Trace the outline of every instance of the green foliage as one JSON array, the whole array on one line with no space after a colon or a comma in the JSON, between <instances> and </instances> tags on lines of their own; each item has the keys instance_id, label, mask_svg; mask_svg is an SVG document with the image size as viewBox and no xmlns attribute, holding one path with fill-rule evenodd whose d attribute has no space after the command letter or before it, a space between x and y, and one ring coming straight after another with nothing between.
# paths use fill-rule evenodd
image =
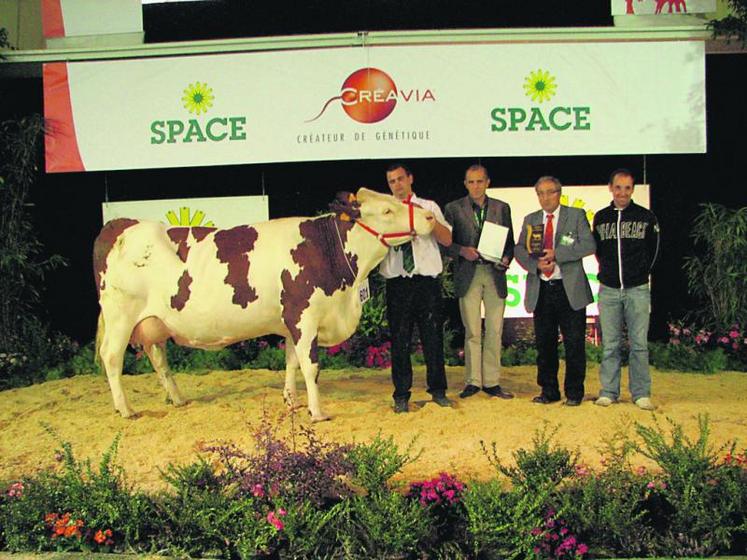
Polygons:
<instances>
[{"instance_id":1,"label":"green foliage","mask_svg":"<svg viewBox=\"0 0 747 560\"><path fill-rule=\"evenodd\" d=\"M366 497L355 496L345 502L337 534L344 557L356 559L381 559L414 557L417 551L433 531L429 517L424 515L418 503L407 499L397 492L385 490L373 493Z\"/></svg>"},{"instance_id":2,"label":"green foliage","mask_svg":"<svg viewBox=\"0 0 747 560\"><path fill-rule=\"evenodd\" d=\"M407 465L416 461L422 453L421 449L417 454L413 454L416 440L412 440L404 452L400 451L392 436L385 438L379 433L369 444L357 444L350 449L347 456L353 467L352 482L370 494L385 492L389 491L389 480Z\"/></svg>"},{"instance_id":3,"label":"green foliage","mask_svg":"<svg viewBox=\"0 0 747 560\"><path fill-rule=\"evenodd\" d=\"M604 440L602 452L607 469L595 474L585 464L577 467L574 479L569 484L566 491L559 495L561 505L569 524L577 531L581 540L590 546L592 554L603 557L625 556L644 556L656 550L653 528L647 525L646 511L643 506L645 485L647 480L642 477L648 472L640 467L637 475L631 470L630 459L637 445L629 435L629 425L624 425Z\"/></svg>"},{"instance_id":4,"label":"green foliage","mask_svg":"<svg viewBox=\"0 0 747 560\"><path fill-rule=\"evenodd\" d=\"M649 359L651 364L658 369L664 371L677 371L706 373L710 374L726 369L729 363L727 356L722 348L708 349L699 349L686 345L676 345L657 342L649 342Z\"/></svg>"},{"instance_id":5,"label":"green foliage","mask_svg":"<svg viewBox=\"0 0 747 560\"><path fill-rule=\"evenodd\" d=\"M648 508L663 537L662 549L677 555L709 555L728 548L734 534L745 530L745 506L746 494L744 472L741 468L725 467L719 464L719 457L725 449L729 449L729 456L733 454L735 443L726 444L715 450L709 443L709 420L706 416L699 416L699 434L695 441L684 434L683 427L668 419L670 427L668 435L657 421L653 427L636 424L636 430L642 442L637 449L642 455L654 461L662 469L661 480L648 486L651 491L648 500Z\"/></svg>"},{"instance_id":6,"label":"green foliage","mask_svg":"<svg viewBox=\"0 0 747 560\"><path fill-rule=\"evenodd\" d=\"M246 364L245 367L253 369L265 369L279 371L285 369L285 349L277 347L267 346L259 351L259 352L255 359Z\"/></svg>"},{"instance_id":7,"label":"green foliage","mask_svg":"<svg viewBox=\"0 0 747 560\"><path fill-rule=\"evenodd\" d=\"M488 460L497 472L509 478L513 485L527 491L537 491L542 489L555 487L575 472L575 467L578 460L578 451L572 452L565 448L554 444L552 440L559 430L560 426L551 427L545 422L541 428L536 430L532 440L532 446L529 450L521 449L511 452L515 462L515 466L507 466L499 459L496 442L492 442L490 449L481 441L481 447Z\"/></svg>"},{"instance_id":8,"label":"green foliage","mask_svg":"<svg viewBox=\"0 0 747 560\"><path fill-rule=\"evenodd\" d=\"M65 262L60 256L44 257L42 244L38 239L27 206L29 192L38 174L37 160L39 153L39 144L43 134L43 119L38 115L15 121L0 122L0 277L3 281L0 297L0 354L11 355L18 359L11 365L0 359L0 388L25 384L39 380L39 369L57 362L48 363L54 344L46 326L39 317L40 297L45 273Z\"/></svg>"},{"instance_id":9,"label":"green foliage","mask_svg":"<svg viewBox=\"0 0 747 560\"><path fill-rule=\"evenodd\" d=\"M157 501L157 518L162 529L158 535L157 548L167 550L174 556L220 557L229 558L232 551L239 550L241 556L251 558L259 547L268 546L274 535L274 529L256 515L252 498L238 498L232 488L223 488L214 474L210 465L202 458L196 462L182 467L170 465L163 475L164 480L170 484L172 492L163 493Z\"/></svg>"},{"instance_id":10,"label":"green foliage","mask_svg":"<svg viewBox=\"0 0 747 560\"><path fill-rule=\"evenodd\" d=\"M721 205L708 203L703 205L700 213L695 219L690 233L695 243L693 256L687 258L683 269L687 275L689 292L701 304L693 308L693 316L704 326L711 329L737 324L747 318L747 292L744 288L744 280L747 276L747 261L743 258L747 251L747 207L736 209L730 209Z\"/></svg>"},{"instance_id":11,"label":"green foliage","mask_svg":"<svg viewBox=\"0 0 747 560\"><path fill-rule=\"evenodd\" d=\"M0 521L7 548L13 551L27 550L88 549L97 545L93 539L97 531L111 530L114 547L120 550L126 547L137 548L142 546L155 529L151 524L154 518L151 500L146 495L131 491L126 484L121 467L116 466L115 461L120 435L116 436L112 444L102 456L97 469L92 468L90 461L78 461L74 455L70 444L59 439L48 426L47 431L57 440L61 447L57 454L61 464L61 472L42 472L39 476L21 481L23 488L21 496L7 501L6 507L0 508ZM62 515L66 513L70 514L71 518L82 522L80 539L53 538L49 524L45 519L50 514Z\"/></svg>"},{"instance_id":12,"label":"green foliage","mask_svg":"<svg viewBox=\"0 0 747 560\"><path fill-rule=\"evenodd\" d=\"M7 29L0 27L0 49L11 49L13 48L9 41ZM0 60L5 59L0 53Z\"/></svg>"},{"instance_id":13,"label":"green foliage","mask_svg":"<svg viewBox=\"0 0 747 560\"><path fill-rule=\"evenodd\" d=\"M732 38L736 38L743 46L747 44L747 0L726 0L732 14L719 20L709 20L708 27L712 30L714 38L725 37L729 43Z\"/></svg>"}]
</instances>

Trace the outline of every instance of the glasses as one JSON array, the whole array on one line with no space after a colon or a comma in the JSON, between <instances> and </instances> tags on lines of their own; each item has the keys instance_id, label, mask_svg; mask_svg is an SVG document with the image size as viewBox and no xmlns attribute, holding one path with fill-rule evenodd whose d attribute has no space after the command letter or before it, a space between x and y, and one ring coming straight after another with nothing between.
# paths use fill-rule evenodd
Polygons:
<instances>
[{"instance_id":1,"label":"glasses","mask_svg":"<svg viewBox=\"0 0 747 560\"><path fill-rule=\"evenodd\" d=\"M555 189L553 190L541 191L537 191L537 196L540 197L550 196L560 192L560 190L559 189Z\"/></svg>"}]
</instances>

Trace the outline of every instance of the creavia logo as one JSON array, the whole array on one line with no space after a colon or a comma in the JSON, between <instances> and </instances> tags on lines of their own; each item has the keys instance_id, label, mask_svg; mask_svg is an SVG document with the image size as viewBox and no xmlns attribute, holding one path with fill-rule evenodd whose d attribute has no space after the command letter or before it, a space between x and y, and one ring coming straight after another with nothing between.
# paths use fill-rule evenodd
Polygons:
<instances>
[{"instance_id":1,"label":"creavia logo","mask_svg":"<svg viewBox=\"0 0 747 560\"><path fill-rule=\"evenodd\" d=\"M541 107L543 103L548 102L554 98L558 90L556 79L548 70L538 69L529 73L525 78L523 84L524 93L531 101L538 102L540 106L495 107L491 111L491 128L492 132L541 131L591 130L591 108L587 106L574 106L560 105L552 107Z\"/></svg>"},{"instance_id":2,"label":"creavia logo","mask_svg":"<svg viewBox=\"0 0 747 560\"><path fill-rule=\"evenodd\" d=\"M355 121L366 124L380 122L389 116L394 110L398 102L414 102L435 101L435 97L431 89L398 89L393 80L388 74L381 70L369 67L356 70L342 84L340 94L328 99L317 116L305 122L312 122L320 118L332 102L339 101L346 114Z\"/></svg>"},{"instance_id":3,"label":"creavia logo","mask_svg":"<svg viewBox=\"0 0 747 560\"><path fill-rule=\"evenodd\" d=\"M178 143L235 141L246 140L246 134L244 127L246 123L246 116L215 116L209 119L203 118L153 120L150 125L150 144L171 144ZM184 108L191 114L199 116L208 112L213 106L215 99L212 88L208 84L197 81L188 85L183 91L181 101Z\"/></svg>"}]
</instances>

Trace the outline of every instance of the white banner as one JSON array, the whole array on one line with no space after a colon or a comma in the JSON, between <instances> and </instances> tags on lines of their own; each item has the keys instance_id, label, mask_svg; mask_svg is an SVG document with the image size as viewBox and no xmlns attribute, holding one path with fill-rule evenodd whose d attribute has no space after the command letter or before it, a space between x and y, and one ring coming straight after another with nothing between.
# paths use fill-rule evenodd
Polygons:
<instances>
[{"instance_id":1,"label":"white banner","mask_svg":"<svg viewBox=\"0 0 747 560\"><path fill-rule=\"evenodd\" d=\"M717 8L717 0L611 0L611 15L638 15L697 14L716 12Z\"/></svg>"},{"instance_id":2,"label":"white banner","mask_svg":"<svg viewBox=\"0 0 747 560\"><path fill-rule=\"evenodd\" d=\"M510 204L515 240L518 240L524 217L530 213L540 209L536 194L533 187L491 188L487 190L488 196L499 199ZM595 212L611 204L611 196L607 185L593 186L564 186L562 188L561 204L584 209L591 226ZM514 259L507 272L508 292L504 317L509 318L524 318L533 316L526 312L524 307L525 285L527 273ZM599 285L597 278L598 268L596 257L592 255L583 259L583 265L590 283L594 297L594 302L586 308L587 316L599 316L597 304ZM635 185L634 201L643 207L650 208L650 189L648 184Z\"/></svg>"},{"instance_id":3,"label":"white banner","mask_svg":"<svg viewBox=\"0 0 747 560\"><path fill-rule=\"evenodd\" d=\"M103 224L116 218L127 218L151 220L174 226L209 227L229 228L240 225L259 223L269 219L268 196L238 196L236 197L220 197L111 202L102 203Z\"/></svg>"},{"instance_id":4,"label":"white banner","mask_svg":"<svg viewBox=\"0 0 747 560\"><path fill-rule=\"evenodd\" d=\"M706 147L704 43L700 42L525 44L373 47L54 64L44 65L45 114L52 126L46 140L48 172L374 158L515 156L604 154L703 153Z\"/></svg>"}]
</instances>

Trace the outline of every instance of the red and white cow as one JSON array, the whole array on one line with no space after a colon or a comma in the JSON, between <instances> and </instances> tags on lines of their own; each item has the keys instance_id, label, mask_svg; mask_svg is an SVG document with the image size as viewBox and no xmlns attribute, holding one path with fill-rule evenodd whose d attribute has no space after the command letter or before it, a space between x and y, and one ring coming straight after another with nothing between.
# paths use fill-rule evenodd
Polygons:
<instances>
[{"instance_id":1,"label":"red and white cow","mask_svg":"<svg viewBox=\"0 0 747 560\"><path fill-rule=\"evenodd\" d=\"M362 188L356 195L337 202L334 213L315 218L286 218L223 230L203 227L171 227L155 222L119 219L106 223L94 245L94 273L101 308L96 345L107 375L115 407L125 418L134 414L121 386L122 360L128 343L144 348L167 393L167 399L177 406L185 402L170 372L166 358L165 341L170 338L180 345L216 350L236 342L268 334L276 334L286 337L286 377L284 394L288 403L294 402L296 373L300 365L306 384L309 410L314 421L328 419L321 409L318 386L318 347L336 345L353 335L362 313L358 287L385 256L389 247L409 241L411 234L429 235L435 222L432 213L403 203L393 197Z\"/></svg>"}]
</instances>

